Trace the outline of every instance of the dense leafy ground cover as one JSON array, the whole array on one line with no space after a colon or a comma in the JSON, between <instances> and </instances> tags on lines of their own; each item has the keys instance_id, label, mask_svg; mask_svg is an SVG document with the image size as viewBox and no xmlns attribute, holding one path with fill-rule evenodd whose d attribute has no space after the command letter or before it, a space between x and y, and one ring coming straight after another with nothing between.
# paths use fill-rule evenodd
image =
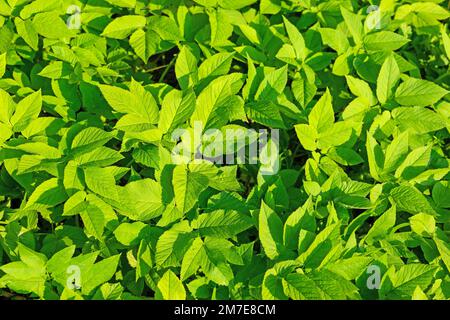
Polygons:
<instances>
[{"instance_id":1,"label":"dense leafy ground cover","mask_svg":"<svg viewBox=\"0 0 450 320\"><path fill-rule=\"evenodd\" d=\"M450 77L449 9L444 1L250 0L0 0L0 296L9 298L76 299L450 299L450 187L449 183ZM279 139L269 138L279 146L279 170L263 175L261 163L222 164L207 162L175 163L171 154L178 140L172 136L181 128L190 133L198 122L201 132L212 128L225 130L270 129L279 129ZM208 146L224 145L222 140L209 139Z\"/></svg>"}]
</instances>

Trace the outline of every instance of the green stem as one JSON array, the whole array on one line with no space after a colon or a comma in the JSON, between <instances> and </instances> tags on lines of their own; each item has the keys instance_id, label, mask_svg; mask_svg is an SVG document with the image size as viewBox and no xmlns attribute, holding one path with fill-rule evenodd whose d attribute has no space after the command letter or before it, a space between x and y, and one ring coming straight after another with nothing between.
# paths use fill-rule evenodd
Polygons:
<instances>
[{"instance_id":1,"label":"green stem","mask_svg":"<svg viewBox=\"0 0 450 320\"><path fill-rule=\"evenodd\" d=\"M168 64L160 66L159 66L146 70L145 69L145 73L148 73L156 71L167 67L168 66L170 65Z\"/></svg>"},{"instance_id":2,"label":"green stem","mask_svg":"<svg viewBox=\"0 0 450 320\"><path fill-rule=\"evenodd\" d=\"M160 77L158 82L161 83L165 80L164 79L173 65L174 65L176 61L177 55L175 55L168 65L166 67L161 76L162 77Z\"/></svg>"}]
</instances>

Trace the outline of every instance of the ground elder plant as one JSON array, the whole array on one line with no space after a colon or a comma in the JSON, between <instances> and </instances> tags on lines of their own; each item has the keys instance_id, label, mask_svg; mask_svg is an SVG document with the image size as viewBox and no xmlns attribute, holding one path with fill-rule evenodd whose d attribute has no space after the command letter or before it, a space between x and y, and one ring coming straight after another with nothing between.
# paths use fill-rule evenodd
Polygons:
<instances>
[{"instance_id":1,"label":"ground elder plant","mask_svg":"<svg viewBox=\"0 0 450 320\"><path fill-rule=\"evenodd\" d=\"M448 3L443 1L255 0L0 0L0 297L8 299L450 299L450 193L449 174L450 100L450 48Z\"/></svg>"}]
</instances>

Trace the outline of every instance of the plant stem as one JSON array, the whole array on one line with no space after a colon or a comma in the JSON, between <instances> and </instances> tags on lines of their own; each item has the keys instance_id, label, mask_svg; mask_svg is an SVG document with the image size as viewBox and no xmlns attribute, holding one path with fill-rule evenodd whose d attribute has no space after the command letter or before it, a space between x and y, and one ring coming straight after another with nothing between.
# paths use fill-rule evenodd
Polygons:
<instances>
[{"instance_id":1,"label":"plant stem","mask_svg":"<svg viewBox=\"0 0 450 320\"><path fill-rule=\"evenodd\" d=\"M158 81L159 83L163 82L166 76L171 68L175 63L177 56L178 55L175 55L168 65L166 67Z\"/></svg>"}]
</instances>

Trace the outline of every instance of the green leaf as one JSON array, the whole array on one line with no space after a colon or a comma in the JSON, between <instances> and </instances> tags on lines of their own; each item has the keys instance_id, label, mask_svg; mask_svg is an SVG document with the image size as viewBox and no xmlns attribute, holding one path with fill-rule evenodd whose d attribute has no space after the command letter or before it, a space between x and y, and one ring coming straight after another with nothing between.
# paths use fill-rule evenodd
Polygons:
<instances>
[{"instance_id":1,"label":"green leaf","mask_svg":"<svg viewBox=\"0 0 450 320\"><path fill-rule=\"evenodd\" d=\"M430 284L437 267L433 266L420 264L403 265L394 275L389 286L386 281L383 281L380 290L380 296L393 299L403 299L412 295L412 294L418 285L423 291Z\"/></svg>"},{"instance_id":2,"label":"green leaf","mask_svg":"<svg viewBox=\"0 0 450 320\"><path fill-rule=\"evenodd\" d=\"M157 287L156 298L162 300L186 300L186 292L184 287L182 283L176 275L169 269L162 277L159 281Z\"/></svg>"},{"instance_id":3,"label":"green leaf","mask_svg":"<svg viewBox=\"0 0 450 320\"><path fill-rule=\"evenodd\" d=\"M302 108L306 108L306 107L313 98L317 91L317 88L314 83L311 83L306 80L302 78L296 78L292 83L292 90L296 100L299 102Z\"/></svg>"},{"instance_id":4,"label":"green leaf","mask_svg":"<svg viewBox=\"0 0 450 320\"><path fill-rule=\"evenodd\" d=\"M157 33L162 40L171 41L177 41L182 40L178 26L174 20L162 15L153 15L149 17L147 27L151 29Z\"/></svg>"},{"instance_id":5,"label":"green leaf","mask_svg":"<svg viewBox=\"0 0 450 320\"><path fill-rule=\"evenodd\" d=\"M346 25L348 29L356 44L360 44L362 42L363 32L363 25L361 21L361 17L358 15L351 12L347 9L346 8L341 6L340 9L342 15L344 19Z\"/></svg>"},{"instance_id":6,"label":"green leaf","mask_svg":"<svg viewBox=\"0 0 450 320\"><path fill-rule=\"evenodd\" d=\"M82 130L75 136L72 142L71 147L71 154L76 154L88 152L94 150L94 149L103 145L113 138L113 135L110 133L95 127L91 127Z\"/></svg>"},{"instance_id":7,"label":"green leaf","mask_svg":"<svg viewBox=\"0 0 450 320\"><path fill-rule=\"evenodd\" d=\"M307 55L307 51L304 39L303 37L297 28L285 17L283 17L283 21L290 41L295 49L296 57L302 61L305 60L305 59Z\"/></svg>"},{"instance_id":8,"label":"green leaf","mask_svg":"<svg viewBox=\"0 0 450 320\"><path fill-rule=\"evenodd\" d=\"M82 278L82 293L87 294L91 293L95 288L108 281L113 277L115 273L120 259L120 255L116 255L102 260L93 265L86 273Z\"/></svg>"},{"instance_id":9,"label":"green leaf","mask_svg":"<svg viewBox=\"0 0 450 320\"><path fill-rule=\"evenodd\" d=\"M106 198L117 199L118 195L115 178L110 170L106 168L89 167L84 169L84 173L85 179L86 184L89 189L97 194Z\"/></svg>"},{"instance_id":10,"label":"green leaf","mask_svg":"<svg viewBox=\"0 0 450 320\"><path fill-rule=\"evenodd\" d=\"M450 187L448 182L438 182L433 186L432 193L432 197L434 201L437 205L438 206L442 208L450 208L450 200L448 196L449 193L450 195Z\"/></svg>"},{"instance_id":11,"label":"green leaf","mask_svg":"<svg viewBox=\"0 0 450 320\"><path fill-rule=\"evenodd\" d=\"M310 243L302 242L299 243L299 252L300 254L296 260L296 261L300 262L307 268L315 268L319 267L330 251L336 246L339 239L339 231L340 223L334 223L326 227L316 235ZM302 240L302 234L300 234L299 240Z\"/></svg>"},{"instance_id":12,"label":"green leaf","mask_svg":"<svg viewBox=\"0 0 450 320\"><path fill-rule=\"evenodd\" d=\"M162 193L161 185L151 179L144 179L142 180L135 181L128 183L125 187L121 187L117 190L119 194L118 200L115 204L116 208L124 215L135 221L144 221L155 218L161 215L163 210Z\"/></svg>"},{"instance_id":13,"label":"green leaf","mask_svg":"<svg viewBox=\"0 0 450 320\"><path fill-rule=\"evenodd\" d=\"M271 128L287 128L282 117L279 110L281 108L276 104L271 101L266 101L262 100L264 101L253 102L246 104L245 108L248 118L256 122Z\"/></svg>"},{"instance_id":14,"label":"green leaf","mask_svg":"<svg viewBox=\"0 0 450 320\"><path fill-rule=\"evenodd\" d=\"M101 240L103 239L103 234L106 222L105 219L105 215L101 209L95 205L89 204L84 211L80 213L82 220L88 234L93 235L96 239Z\"/></svg>"},{"instance_id":15,"label":"green leaf","mask_svg":"<svg viewBox=\"0 0 450 320\"><path fill-rule=\"evenodd\" d=\"M145 228L145 224L141 222L136 222L132 223L121 223L114 231L114 235L118 241L122 244L126 246L137 245L135 244L139 242L140 236L141 231Z\"/></svg>"},{"instance_id":16,"label":"green leaf","mask_svg":"<svg viewBox=\"0 0 450 320\"><path fill-rule=\"evenodd\" d=\"M326 268L334 273L339 275L348 280L354 280L363 273L367 271L367 266L373 259L370 257L358 256L356 255L352 257L347 259L341 259L327 266Z\"/></svg>"},{"instance_id":17,"label":"green leaf","mask_svg":"<svg viewBox=\"0 0 450 320\"><path fill-rule=\"evenodd\" d=\"M309 124L315 128L319 133L327 130L333 125L334 121L334 112L332 104L332 98L328 89L315 105L309 114L308 118Z\"/></svg>"},{"instance_id":18,"label":"green leaf","mask_svg":"<svg viewBox=\"0 0 450 320\"><path fill-rule=\"evenodd\" d=\"M104 147L98 147L92 151L75 156L74 159L77 164L82 167L86 167L91 166L93 167L98 166L106 166L111 165L125 158L118 152L110 148Z\"/></svg>"},{"instance_id":19,"label":"green leaf","mask_svg":"<svg viewBox=\"0 0 450 320\"><path fill-rule=\"evenodd\" d=\"M400 48L410 41L403 36L393 32L389 31L378 31L380 32L371 33L364 36L364 46L366 50L371 51L394 51Z\"/></svg>"},{"instance_id":20,"label":"green leaf","mask_svg":"<svg viewBox=\"0 0 450 320\"><path fill-rule=\"evenodd\" d=\"M205 214L201 214L197 219L193 221L191 226L195 229L198 229L201 236L212 236L224 238L232 237L250 228L253 224L251 219L247 216L234 211L218 210L220 211L215 211Z\"/></svg>"},{"instance_id":21,"label":"green leaf","mask_svg":"<svg viewBox=\"0 0 450 320\"><path fill-rule=\"evenodd\" d=\"M369 85L364 81L353 77L351 76L346 76L346 78L350 91L356 96L365 99L367 99L370 105L374 105L376 104L376 100Z\"/></svg>"},{"instance_id":22,"label":"green leaf","mask_svg":"<svg viewBox=\"0 0 450 320\"><path fill-rule=\"evenodd\" d=\"M143 31L142 29L138 29L132 34L129 41L131 46L137 55L138 57L142 59L144 63L147 63L150 57L158 51L160 43L160 39L153 30L148 29L147 31Z\"/></svg>"},{"instance_id":23,"label":"green leaf","mask_svg":"<svg viewBox=\"0 0 450 320\"><path fill-rule=\"evenodd\" d=\"M320 149L325 149L334 146L338 146L343 144L349 140L352 132L352 126L347 122L338 122L333 124L330 128L320 133L317 138L317 147Z\"/></svg>"},{"instance_id":24,"label":"green leaf","mask_svg":"<svg viewBox=\"0 0 450 320\"><path fill-rule=\"evenodd\" d=\"M382 66L379 74L377 80L377 88L376 93L379 101L383 104L387 102L391 97L393 95L394 89L396 85L400 78L400 70L395 59L392 55L389 55L384 62Z\"/></svg>"},{"instance_id":25,"label":"green leaf","mask_svg":"<svg viewBox=\"0 0 450 320\"><path fill-rule=\"evenodd\" d=\"M191 172L187 166L183 165L178 165L180 166L176 166L173 172L173 178L172 182L174 190L175 198L175 202L177 206L183 213L187 213L189 211L194 207L198 200L199 196L202 191L206 189L208 182L208 178L202 174L197 172Z\"/></svg>"},{"instance_id":26,"label":"green leaf","mask_svg":"<svg viewBox=\"0 0 450 320\"><path fill-rule=\"evenodd\" d=\"M413 150L407 155L405 159L397 169L395 172L395 177L397 178L401 177L407 180L412 178L416 176L420 173L425 170L429 163L431 158L431 145L425 146L417 148Z\"/></svg>"},{"instance_id":27,"label":"green leaf","mask_svg":"<svg viewBox=\"0 0 450 320\"><path fill-rule=\"evenodd\" d=\"M275 100L284 90L287 83L287 73L288 69L286 65L281 68L273 70L267 74L266 73L264 78L260 84L255 94L255 100L267 100L265 101Z\"/></svg>"},{"instance_id":28,"label":"green leaf","mask_svg":"<svg viewBox=\"0 0 450 320\"><path fill-rule=\"evenodd\" d=\"M428 298L426 294L421 290L419 286L414 290L412 297L412 300L428 300Z\"/></svg>"},{"instance_id":29,"label":"green leaf","mask_svg":"<svg viewBox=\"0 0 450 320\"><path fill-rule=\"evenodd\" d=\"M113 20L107 25L103 31L102 35L109 38L120 39L124 39L128 37L131 33L137 29L142 28L146 25L146 21L145 17L136 15L126 15L117 18Z\"/></svg>"},{"instance_id":30,"label":"green leaf","mask_svg":"<svg viewBox=\"0 0 450 320\"><path fill-rule=\"evenodd\" d=\"M450 59L450 38L446 31L445 27L442 27L441 30L441 34L444 47L444 49L448 59Z\"/></svg>"},{"instance_id":31,"label":"green leaf","mask_svg":"<svg viewBox=\"0 0 450 320\"><path fill-rule=\"evenodd\" d=\"M12 116L14 113L16 107L14 102L10 95L5 91L0 89L0 103L4 107L0 108L0 122L4 123L6 125L11 126L10 120Z\"/></svg>"},{"instance_id":32,"label":"green leaf","mask_svg":"<svg viewBox=\"0 0 450 320\"><path fill-rule=\"evenodd\" d=\"M347 50L350 46L348 39L344 32L330 28L320 28L319 31L321 35L323 43L329 46L338 53L341 54L347 51Z\"/></svg>"},{"instance_id":33,"label":"green leaf","mask_svg":"<svg viewBox=\"0 0 450 320\"><path fill-rule=\"evenodd\" d=\"M182 259L189 248L192 242L192 234L189 233L193 230L185 223L181 223L170 229L165 231L159 238L157 242L156 249L155 257L157 265L164 267L179 266Z\"/></svg>"},{"instance_id":34,"label":"green leaf","mask_svg":"<svg viewBox=\"0 0 450 320\"><path fill-rule=\"evenodd\" d=\"M198 96L195 110L190 119L192 125L197 121L201 123L205 129L210 128L218 128L225 124L231 120L235 120L237 114L243 113L243 100L234 95L242 88L242 75L238 73L232 73L213 80L209 84Z\"/></svg>"},{"instance_id":35,"label":"green leaf","mask_svg":"<svg viewBox=\"0 0 450 320\"><path fill-rule=\"evenodd\" d=\"M259 228L258 226L259 233L259 237L265 254L269 259L273 260L280 256L282 251L283 237L283 225L281 220L274 211L270 208L263 202L259 214Z\"/></svg>"},{"instance_id":36,"label":"green leaf","mask_svg":"<svg viewBox=\"0 0 450 320\"><path fill-rule=\"evenodd\" d=\"M69 198L64 204L64 209L63 216L69 216L76 215L83 211L87 206L87 202L85 202L86 198L87 195L85 191L78 191Z\"/></svg>"},{"instance_id":37,"label":"green leaf","mask_svg":"<svg viewBox=\"0 0 450 320\"><path fill-rule=\"evenodd\" d=\"M130 86L130 91L125 90L117 87L104 85L99 86L100 90L110 106L116 111L121 113L133 115L137 116L137 123L145 123L154 124L158 122L159 109L151 93L147 91L144 87L133 79L132 80Z\"/></svg>"},{"instance_id":38,"label":"green leaf","mask_svg":"<svg viewBox=\"0 0 450 320\"><path fill-rule=\"evenodd\" d=\"M186 279L195 274L199 267L201 265L205 264L204 260L206 259L206 255L202 239L199 237L193 241L191 246L186 252L181 265L181 271L180 276L182 281L186 280Z\"/></svg>"},{"instance_id":39,"label":"green leaf","mask_svg":"<svg viewBox=\"0 0 450 320\"><path fill-rule=\"evenodd\" d=\"M13 131L10 128L10 127L2 123L0 123L0 144L2 144L7 140L13 135Z\"/></svg>"},{"instance_id":40,"label":"green leaf","mask_svg":"<svg viewBox=\"0 0 450 320\"><path fill-rule=\"evenodd\" d=\"M261 0L260 5L260 10L262 14L277 14L281 9L281 1L277 0Z\"/></svg>"},{"instance_id":41,"label":"green leaf","mask_svg":"<svg viewBox=\"0 0 450 320\"><path fill-rule=\"evenodd\" d=\"M434 210L431 206L426 197L418 190L415 187L407 185L402 185L391 190L390 195L396 204L398 209L405 211L412 214L424 212L423 213L435 214Z\"/></svg>"},{"instance_id":42,"label":"green leaf","mask_svg":"<svg viewBox=\"0 0 450 320\"><path fill-rule=\"evenodd\" d=\"M60 17L58 12L54 11L50 11L36 14L32 21L34 28L38 34L46 38L53 39L60 39L69 37L73 34L71 31ZM48 27L51 26L51 28Z\"/></svg>"},{"instance_id":43,"label":"green leaf","mask_svg":"<svg viewBox=\"0 0 450 320\"><path fill-rule=\"evenodd\" d=\"M214 241L214 239L208 238L212 240L205 243L205 250L207 259L202 267L202 269L207 277L212 281L219 285L228 286L234 277L233 271L229 265L226 260L227 259L223 253L224 245L227 243L219 240Z\"/></svg>"},{"instance_id":44,"label":"green leaf","mask_svg":"<svg viewBox=\"0 0 450 320\"><path fill-rule=\"evenodd\" d=\"M384 155L380 147L375 139L369 134L367 134L366 147L367 154L368 158L369 168L370 173L373 178L378 181L381 181L380 175L381 169L384 165Z\"/></svg>"},{"instance_id":45,"label":"green leaf","mask_svg":"<svg viewBox=\"0 0 450 320\"><path fill-rule=\"evenodd\" d=\"M176 77L182 89L187 89L198 81L198 76L197 59L191 50L188 46L183 46L180 50L175 65L175 71Z\"/></svg>"},{"instance_id":46,"label":"green leaf","mask_svg":"<svg viewBox=\"0 0 450 320\"><path fill-rule=\"evenodd\" d=\"M386 149L385 156L384 166L383 171L386 172L390 172L396 169L402 161L408 152L408 132L406 131L396 136Z\"/></svg>"},{"instance_id":47,"label":"green leaf","mask_svg":"<svg viewBox=\"0 0 450 320\"><path fill-rule=\"evenodd\" d=\"M393 206L389 209L378 218L377 218L375 222L367 233L363 240L365 243L371 244L379 240L383 239L383 237L387 236L391 230L395 226L396 218L396 208L397 207Z\"/></svg>"},{"instance_id":48,"label":"green leaf","mask_svg":"<svg viewBox=\"0 0 450 320\"><path fill-rule=\"evenodd\" d=\"M152 257L152 253L148 244L145 240L141 240L139 247L137 257L136 276L137 280L139 278L145 277L150 272L152 267L154 263L153 262L154 258Z\"/></svg>"},{"instance_id":49,"label":"green leaf","mask_svg":"<svg viewBox=\"0 0 450 320\"><path fill-rule=\"evenodd\" d=\"M128 8L134 8L136 5L136 0L106 0L107 2L117 6Z\"/></svg>"},{"instance_id":50,"label":"green leaf","mask_svg":"<svg viewBox=\"0 0 450 320\"><path fill-rule=\"evenodd\" d=\"M18 17L14 20L15 23L18 35L23 38L26 43L34 50L36 51L38 50L39 38L38 34L36 30L32 21L30 20L23 20Z\"/></svg>"},{"instance_id":51,"label":"green leaf","mask_svg":"<svg viewBox=\"0 0 450 320\"><path fill-rule=\"evenodd\" d=\"M40 184L34 191L30 196L26 205L26 209L40 210L42 209L56 206L62 203L67 199L67 195L65 192L61 182L56 178L52 178Z\"/></svg>"},{"instance_id":52,"label":"green leaf","mask_svg":"<svg viewBox=\"0 0 450 320\"><path fill-rule=\"evenodd\" d=\"M47 260L45 256L30 249L18 242L18 249L20 261L16 261L0 266L0 270L6 274L0 278L0 283L14 291L20 293L25 294L34 293L43 299L45 286L46 276L45 271L46 273L45 265Z\"/></svg>"},{"instance_id":53,"label":"green leaf","mask_svg":"<svg viewBox=\"0 0 450 320\"><path fill-rule=\"evenodd\" d=\"M82 176L83 172L77 165L74 161L69 161L66 166L64 170L64 175L63 182L65 190L66 190L67 194L72 195L78 191L84 190L84 183L83 178Z\"/></svg>"},{"instance_id":54,"label":"green leaf","mask_svg":"<svg viewBox=\"0 0 450 320\"><path fill-rule=\"evenodd\" d=\"M5 73L6 69L6 53L2 53L4 54L0 54L0 78L2 78Z\"/></svg>"},{"instance_id":55,"label":"green leaf","mask_svg":"<svg viewBox=\"0 0 450 320\"><path fill-rule=\"evenodd\" d=\"M42 105L42 98L41 91L38 91L29 95L18 103L15 109L15 111L10 120L11 123L15 132L20 132L26 129L31 122L38 117L41 111Z\"/></svg>"},{"instance_id":56,"label":"green leaf","mask_svg":"<svg viewBox=\"0 0 450 320\"><path fill-rule=\"evenodd\" d=\"M423 2L418 3L414 3L410 6L413 11L423 15L431 16L435 19L442 20L447 19L450 17L450 13L444 8L438 5L438 3L428 2Z\"/></svg>"},{"instance_id":57,"label":"green leaf","mask_svg":"<svg viewBox=\"0 0 450 320\"><path fill-rule=\"evenodd\" d=\"M400 107L392 110L392 115L396 122L399 127L403 130L412 130L420 134L422 134L439 130L446 126L445 121L439 114L427 108L421 107Z\"/></svg>"},{"instance_id":58,"label":"green leaf","mask_svg":"<svg viewBox=\"0 0 450 320\"><path fill-rule=\"evenodd\" d=\"M353 284L338 275L326 270L321 271L316 271L310 274L305 274L293 273L288 275L283 281L283 286L286 293L291 299L296 300L343 300L353 296L357 290Z\"/></svg>"},{"instance_id":59,"label":"green leaf","mask_svg":"<svg viewBox=\"0 0 450 320\"><path fill-rule=\"evenodd\" d=\"M62 270L65 272L67 268L69 262L73 256L75 252L76 247L75 245L71 245L61 250L56 253L48 260L46 265L47 271L51 273L52 274L60 272Z\"/></svg>"},{"instance_id":60,"label":"green leaf","mask_svg":"<svg viewBox=\"0 0 450 320\"><path fill-rule=\"evenodd\" d=\"M410 218L410 222L412 231L420 235L425 236L434 234L436 227L436 223L434 217L428 214L424 213L420 213L415 215Z\"/></svg>"},{"instance_id":61,"label":"green leaf","mask_svg":"<svg viewBox=\"0 0 450 320\"><path fill-rule=\"evenodd\" d=\"M434 241L439 252L441 256L441 258L445 265L448 272L450 269L450 251L449 240L446 234L441 231L440 229L436 229L436 234L433 238Z\"/></svg>"},{"instance_id":62,"label":"green leaf","mask_svg":"<svg viewBox=\"0 0 450 320\"><path fill-rule=\"evenodd\" d=\"M134 107L130 104L134 99L133 95L128 91L124 89L112 86L100 85L99 87L103 95L110 106L116 111L122 113L134 113Z\"/></svg>"},{"instance_id":63,"label":"green leaf","mask_svg":"<svg viewBox=\"0 0 450 320\"><path fill-rule=\"evenodd\" d=\"M263 282L261 295L264 300L286 300L289 298L285 294L283 288L282 278L279 276L286 272L289 272L293 265L296 266L291 262L289 261L285 263L281 262L276 264L273 268L269 269L265 272Z\"/></svg>"},{"instance_id":64,"label":"green leaf","mask_svg":"<svg viewBox=\"0 0 450 320\"><path fill-rule=\"evenodd\" d=\"M234 54L232 53L218 53L208 58L199 66L198 71L198 79L199 81L203 79L209 79L218 76L224 75L228 73L230 69ZM186 54L190 54L188 50L186 50Z\"/></svg>"},{"instance_id":65,"label":"green leaf","mask_svg":"<svg viewBox=\"0 0 450 320\"><path fill-rule=\"evenodd\" d=\"M318 136L317 132L315 128L309 125L301 124L297 125L295 125L295 130L298 138L303 146L306 150L315 151L317 147L316 141L318 137Z\"/></svg>"},{"instance_id":66,"label":"green leaf","mask_svg":"<svg viewBox=\"0 0 450 320\"><path fill-rule=\"evenodd\" d=\"M238 10L251 5L252 4L257 2L257 0L218 0L218 4L223 8L227 9L231 9Z\"/></svg>"},{"instance_id":67,"label":"green leaf","mask_svg":"<svg viewBox=\"0 0 450 320\"><path fill-rule=\"evenodd\" d=\"M406 106L428 106L433 104L437 102L444 96L448 93L448 91L430 81L420 79L410 78L409 79L401 83L397 89L395 93L395 100L400 104Z\"/></svg>"},{"instance_id":68,"label":"green leaf","mask_svg":"<svg viewBox=\"0 0 450 320\"><path fill-rule=\"evenodd\" d=\"M39 76L44 77L55 80L56 79L68 78L73 72L73 71L69 64L59 61L52 63L45 67L39 74Z\"/></svg>"},{"instance_id":69,"label":"green leaf","mask_svg":"<svg viewBox=\"0 0 450 320\"><path fill-rule=\"evenodd\" d=\"M158 126L164 134L165 133L171 132L176 128L190 118L195 109L195 102L196 98L193 91L188 91L184 92L176 90L173 90L166 95L162 103L161 111L161 115L159 119Z\"/></svg>"},{"instance_id":70,"label":"green leaf","mask_svg":"<svg viewBox=\"0 0 450 320\"><path fill-rule=\"evenodd\" d=\"M296 250L298 247L299 233L301 229L308 230L314 233L316 226L316 222L313 216L309 212L311 204L310 199L302 206L289 215L284 225L283 233L283 237L285 246L291 249Z\"/></svg>"},{"instance_id":71,"label":"green leaf","mask_svg":"<svg viewBox=\"0 0 450 320\"><path fill-rule=\"evenodd\" d=\"M328 158L329 157L340 164L347 166L351 166L363 163L365 161L364 160L357 152L352 149L344 147L340 146L342 147L331 148L327 153Z\"/></svg>"}]
</instances>

